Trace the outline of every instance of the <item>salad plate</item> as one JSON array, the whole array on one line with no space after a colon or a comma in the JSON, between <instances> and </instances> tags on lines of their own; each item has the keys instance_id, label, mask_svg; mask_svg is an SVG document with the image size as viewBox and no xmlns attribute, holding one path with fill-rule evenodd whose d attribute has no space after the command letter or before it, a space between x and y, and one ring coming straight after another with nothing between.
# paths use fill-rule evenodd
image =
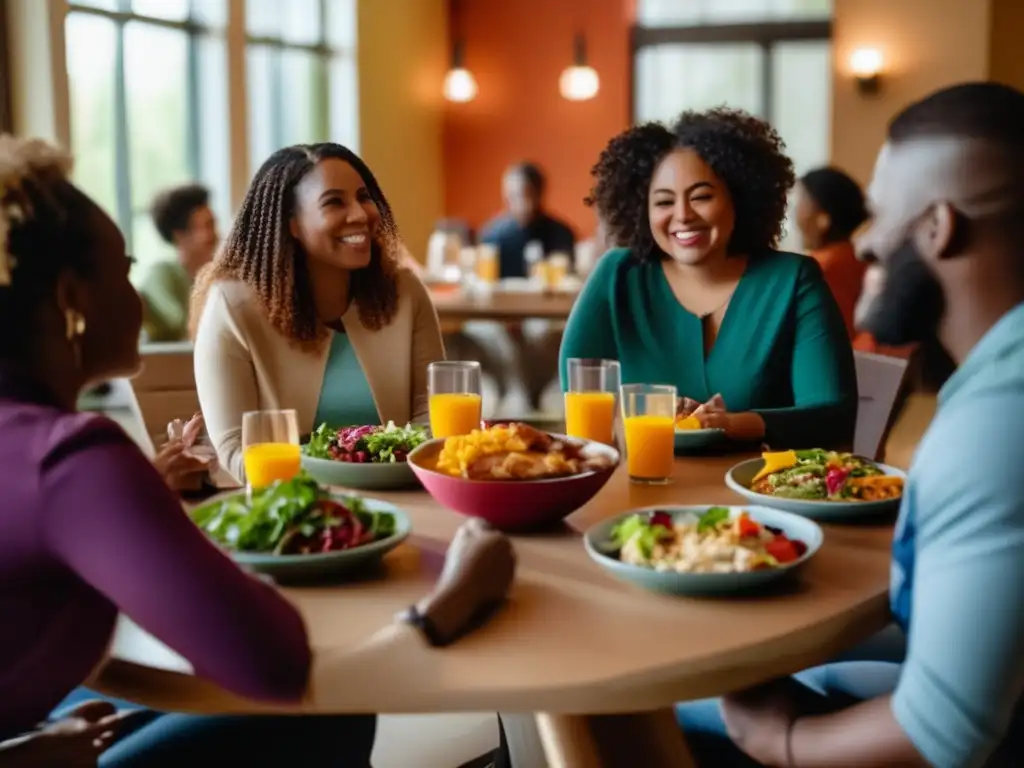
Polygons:
<instances>
[{"instance_id":1,"label":"salad plate","mask_svg":"<svg viewBox=\"0 0 1024 768\"><path fill-rule=\"evenodd\" d=\"M907 474L900 469L847 453L809 449L766 453L761 458L744 461L732 467L725 476L726 485L751 503L775 508L818 520L832 520L891 514L898 511Z\"/></svg>"},{"instance_id":2,"label":"salad plate","mask_svg":"<svg viewBox=\"0 0 1024 768\"><path fill-rule=\"evenodd\" d=\"M311 435L309 441L302 446L302 467L320 483L362 490L382 490L406 488L417 484L417 479L406 460L410 452L430 438L426 427L411 425L400 427L390 422L385 426L375 425L347 427L334 429L325 424L320 425Z\"/></svg>"},{"instance_id":3,"label":"salad plate","mask_svg":"<svg viewBox=\"0 0 1024 768\"><path fill-rule=\"evenodd\" d=\"M243 567L282 580L307 580L359 570L377 563L409 535L411 524L405 512L390 503L353 495L332 493L307 475L303 474L291 480L276 483L251 495L236 491L218 496L191 510L188 514L196 525Z\"/></svg>"},{"instance_id":4,"label":"salad plate","mask_svg":"<svg viewBox=\"0 0 1024 768\"><path fill-rule=\"evenodd\" d=\"M821 528L811 520L776 509L753 506L663 506L636 509L594 525L584 533L584 545L590 557L614 577L655 592L685 596L710 596L747 592L785 577L804 564L820 549L824 537Z\"/></svg>"}]
</instances>

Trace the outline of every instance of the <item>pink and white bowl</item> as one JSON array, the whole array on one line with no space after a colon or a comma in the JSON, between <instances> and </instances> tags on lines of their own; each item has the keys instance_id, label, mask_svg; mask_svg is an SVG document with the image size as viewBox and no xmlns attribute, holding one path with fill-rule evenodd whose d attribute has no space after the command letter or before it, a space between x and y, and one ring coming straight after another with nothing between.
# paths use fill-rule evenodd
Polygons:
<instances>
[{"instance_id":1,"label":"pink and white bowl","mask_svg":"<svg viewBox=\"0 0 1024 768\"><path fill-rule=\"evenodd\" d=\"M436 459L444 444L444 439L434 439L419 446L408 455L408 464L429 494L441 505L465 516L484 519L497 529L507 532L521 532L551 526L579 509L597 494L614 472L620 461L620 453L614 448L598 442L571 440L584 443L584 453L591 456L604 455L613 461L608 468L567 477L536 480L471 480L435 471ZM570 439L563 435L551 434L556 438Z\"/></svg>"}]
</instances>

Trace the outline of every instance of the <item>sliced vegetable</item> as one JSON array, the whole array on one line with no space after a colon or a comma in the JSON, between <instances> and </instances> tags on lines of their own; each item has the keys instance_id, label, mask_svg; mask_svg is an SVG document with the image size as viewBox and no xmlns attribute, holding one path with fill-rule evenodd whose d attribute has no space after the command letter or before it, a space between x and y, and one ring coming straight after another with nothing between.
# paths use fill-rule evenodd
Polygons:
<instances>
[{"instance_id":1,"label":"sliced vegetable","mask_svg":"<svg viewBox=\"0 0 1024 768\"><path fill-rule=\"evenodd\" d=\"M766 452L761 455L764 462L764 466L755 476L752 482L756 482L762 478L773 473L793 467L798 463L798 457L795 451L790 450L779 452Z\"/></svg>"}]
</instances>

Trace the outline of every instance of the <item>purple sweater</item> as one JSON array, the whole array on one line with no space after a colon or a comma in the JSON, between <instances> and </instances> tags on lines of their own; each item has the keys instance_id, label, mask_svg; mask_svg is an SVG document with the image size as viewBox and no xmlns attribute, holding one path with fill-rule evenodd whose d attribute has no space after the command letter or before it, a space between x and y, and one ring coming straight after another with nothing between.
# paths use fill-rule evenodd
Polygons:
<instances>
[{"instance_id":1,"label":"purple sweater","mask_svg":"<svg viewBox=\"0 0 1024 768\"><path fill-rule=\"evenodd\" d=\"M297 611L272 588L242 572L192 524L153 466L115 422L97 415L68 413L47 402L39 389L0 371L0 706L0 734L11 734L30 729L89 675L107 648L118 610L190 661L197 673L240 695L257 699L288 701L300 698L305 691L311 659L305 628Z\"/></svg>"}]
</instances>

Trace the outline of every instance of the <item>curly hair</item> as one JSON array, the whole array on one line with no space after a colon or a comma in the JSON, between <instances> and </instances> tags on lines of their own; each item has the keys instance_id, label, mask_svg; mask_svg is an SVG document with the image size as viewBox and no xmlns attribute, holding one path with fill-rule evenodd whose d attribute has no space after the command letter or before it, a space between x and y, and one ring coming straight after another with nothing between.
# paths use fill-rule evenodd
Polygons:
<instances>
[{"instance_id":1,"label":"curly hair","mask_svg":"<svg viewBox=\"0 0 1024 768\"><path fill-rule=\"evenodd\" d=\"M94 203L69 180L73 160L68 153L40 139L23 139L0 134L0 326L8 330L0 336L0 360L22 361L33 352L37 342L30 326L26 329L26 318L33 318L43 303L52 299L54 286L61 273L70 270L80 275L88 275L95 266L93 215L99 210Z\"/></svg>"},{"instance_id":2,"label":"curly hair","mask_svg":"<svg viewBox=\"0 0 1024 768\"><path fill-rule=\"evenodd\" d=\"M743 111L723 107L702 112L685 110L671 127L657 122L650 122L631 127L611 140L591 170L594 182L585 203L596 208L613 239L627 247L641 260L662 256L649 226L648 209L649 188L655 170L664 157L675 149L693 149L726 185L733 201L736 223L728 248L730 254L749 254L775 247L782 236L789 191L795 183L793 164L786 154L783 140L770 124Z\"/></svg>"},{"instance_id":3,"label":"curly hair","mask_svg":"<svg viewBox=\"0 0 1024 768\"><path fill-rule=\"evenodd\" d=\"M372 245L370 265L351 273L350 296L358 309L360 321L369 329L380 329L392 320L398 305L397 271L399 262L400 239L391 208L371 171L354 152L338 144L322 143L311 145L297 145L276 151L256 173L222 248L213 261L199 272L193 292L189 329L194 339L210 287L217 281L234 279L247 283L273 327L299 347L309 351L319 349L327 337L327 329L318 318L305 254L290 229L290 220L295 212L295 187L320 161L332 158L343 160L352 166L361 177L379 212L380 220Z\"/></svg>"}]
</instances>

